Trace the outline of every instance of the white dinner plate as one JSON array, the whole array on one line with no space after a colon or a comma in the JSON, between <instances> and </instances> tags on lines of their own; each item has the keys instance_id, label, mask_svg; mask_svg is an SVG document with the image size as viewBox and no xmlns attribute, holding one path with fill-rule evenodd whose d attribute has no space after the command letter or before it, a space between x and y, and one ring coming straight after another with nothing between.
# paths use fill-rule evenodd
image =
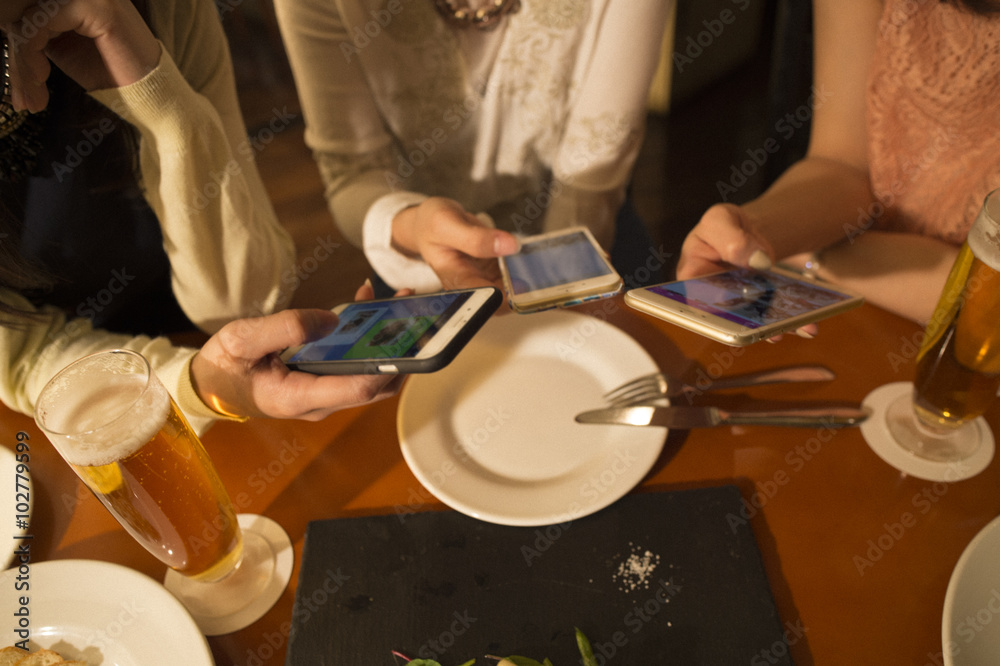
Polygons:
<instances>
[{"instance_id":1,"label":"white dinner plate","mask_svg":"<svg viewBox=\"0 0 1000 666\"><path fill-rule=\"evenodd\" d=\"M619 499L640 482L658 458L667 436L666 428L577 424L573 417L581 411L604 406L602 395L625 381L659 370L653 358L633 339L618 328L592 316L557 310L527 315L512 314L492 318L449 366L435 373L410 376L401 393L397 425L403 455L412 472L433 495L453 509L488 522L518 526L535 526L562 523L593 513Z\"/></svg>"},{"instance_id":2,"label":"white dinner plate","mask_svg":"<svg viewBox=\"0 0 1000 666\"><path fill-rule=\"evenodd\" d=\"M969 543L955 566L946 592L942 624L942 640L944 664L948 666L995 666L1000 661L1000 516L985 526Z\"/></svg>"},{"instance_id":3,"label":"white dinner plate","mask_svg":"<svg viewBox=\"0 0 1000 666\"><path fill-rule=\"evenodd\" d=\"M59 652L65 659L81 659L92 666L164 666L180 664L187 666L213 666L214 662L207 641L183 606L161 585L147 576L124 566L93 560L56 560L30 564L27 572L12 568L0 574L0 612L5 619L0 629L2 645L13 645L22 639L15 634L16 614L27 607L31 649L46 648ZM31 586L24 594L27 604L22 607L15 584L19 575Z\"/></svg>"},{"instance_id":4,"label":"white dinner plate","mask_svg":"<svg viewBox=\"0 0 1000 666\"><path fill-rule=\"evenodd\" d=\"M30 460L28 473L18 476L17 467L18 462L15 453L6 447L0 447L0 523L5 531L9 530L10 537L6 539L0 551L0 570L10 566L17 549L22 543L19 538L30 531L30 517L32 486L30 479ZM27 520L20 517L27 515ZM22 510L26 508L27 514Z\"/></svg>"}]
</instances>

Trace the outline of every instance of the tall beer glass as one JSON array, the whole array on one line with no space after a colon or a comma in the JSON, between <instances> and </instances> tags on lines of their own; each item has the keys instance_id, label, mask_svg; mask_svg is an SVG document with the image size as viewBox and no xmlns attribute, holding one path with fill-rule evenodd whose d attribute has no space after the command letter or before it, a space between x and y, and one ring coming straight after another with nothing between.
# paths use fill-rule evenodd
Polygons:
<instances>
[{"instance_id":1,"label":"tall beer glass","mask_svg":"<svg viewBox=\"0 0 1000 666\"><path fill-rule=\"evenodd\" d=\"M996 397L1000 384L1000 189L988 195L953 266L936 308L926 327L919 352L912 396L905 396L890 406L887 416L890 431L899 444L917 456L939 462L958 462L971 456L981 444L979 431L969 423L984 413Z\"/></svg>"},{"instance_id":2,"label":"tall beer glass","mask_svg":"<svg viewBox=\"0 0 1000 666\"><path fill-rule=\"evenodd\" d=\"M35 420L48 439L91 491L138 542L178 575L172 590L196 617L229 618L252 604L267 589L275 569L275 554L267 540L242 530L235 509L202 444L142 355L128 350L115 350L86 356L61 371L45 386L36 403Z\"/></svg>"}]
</instances>

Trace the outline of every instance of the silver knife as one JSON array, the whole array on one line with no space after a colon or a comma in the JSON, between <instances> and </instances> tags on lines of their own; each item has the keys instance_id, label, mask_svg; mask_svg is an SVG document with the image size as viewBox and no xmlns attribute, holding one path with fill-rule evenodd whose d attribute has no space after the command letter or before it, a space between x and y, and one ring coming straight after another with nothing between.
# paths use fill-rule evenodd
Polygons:
<instances>
[{"instance_id":1,"label":"silver knife","mask_svg":"<svg viewBox=\"0 0 1000 666\"><path fill-rule=\"evenodd\" d=\"M840 428L859 425L872 413L869 408L828 405L814 407L773 410L745 411L729 411L709 406L661 406L641 405L632 407L605 408L582 412L575 417L576 422L588 424L614 424L638 426L650 425L678 429L684 429L732 424L801 427L817 427Z\"/></svg>"}]
</instances>

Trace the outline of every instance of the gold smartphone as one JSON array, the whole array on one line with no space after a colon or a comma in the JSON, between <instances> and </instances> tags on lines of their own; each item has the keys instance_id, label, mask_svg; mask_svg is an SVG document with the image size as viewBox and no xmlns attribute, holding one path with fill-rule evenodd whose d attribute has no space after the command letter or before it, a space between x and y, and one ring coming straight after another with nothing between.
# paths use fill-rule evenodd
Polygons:
<instances>
[{"instance_id":1,"label":"gold smartphone","mask_svg":"<svg viewBox=\"0 0 1000 666\"><path fill-rule=\"evenodd\" d=\"M629 290L625 296L626 304L638 310L731 346L745 346L803 326L859 306L864 302L862 297L834 285L808 279L799 274L777 268L765 271L748 268L736 268L731 270L690 279Z\"/></svg>"},{"instance_id":2,"label":"gold smartphone","mask_svg":"<svg viewBox=\"0 0 1000 666\"><path fill-rule=\"evenodd\" d=\"M590 300L613 296L621 291L624 283L606 255L587 228L579 226L528 237L522 240L520 253L500 258L500 265L510 307L517 313L529 313L557 307L569 307Z\"/></svg>"}]
</instances>

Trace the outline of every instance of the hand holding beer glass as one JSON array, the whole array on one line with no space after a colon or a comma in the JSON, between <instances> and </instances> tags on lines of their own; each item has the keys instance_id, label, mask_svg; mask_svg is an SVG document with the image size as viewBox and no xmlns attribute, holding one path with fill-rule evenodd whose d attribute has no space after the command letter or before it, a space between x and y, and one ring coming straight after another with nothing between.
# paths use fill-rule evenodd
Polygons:
<instances>
[{"instance_id":1,"label":"hand holding beer glass","mask_svg":"<svg viewBox=\"0 0 1000 666\"><path fill-rule=\"evenodd\" d=\"M206 634L229 633L252 623L272 606L286 586L290 576L291 547L286 534L276 523L258 516L238 515L202 444L142 355L125 349L96 353L74 362L49 381L36 402L35 420L56 449L109 511L138 542L170 568L164 584L185 605Z\"/></svg>"},{"instance_id":2,"label":"hand holding beer glass","mask_svg":"<svg viewBox=\"0 0 1000 666\"><path fill-rule=\"evenodd\" d=\"M889 405L887 413L888 430L900 447L921 458L941 463L959 463L977 453L990 431L984 421L975 422L993 402L1000 387L1000 236L1000 189L988 195L951 270L948 280L934 312L926 327L918 356L913 391Z\"/></svg>"}]
</instances>

